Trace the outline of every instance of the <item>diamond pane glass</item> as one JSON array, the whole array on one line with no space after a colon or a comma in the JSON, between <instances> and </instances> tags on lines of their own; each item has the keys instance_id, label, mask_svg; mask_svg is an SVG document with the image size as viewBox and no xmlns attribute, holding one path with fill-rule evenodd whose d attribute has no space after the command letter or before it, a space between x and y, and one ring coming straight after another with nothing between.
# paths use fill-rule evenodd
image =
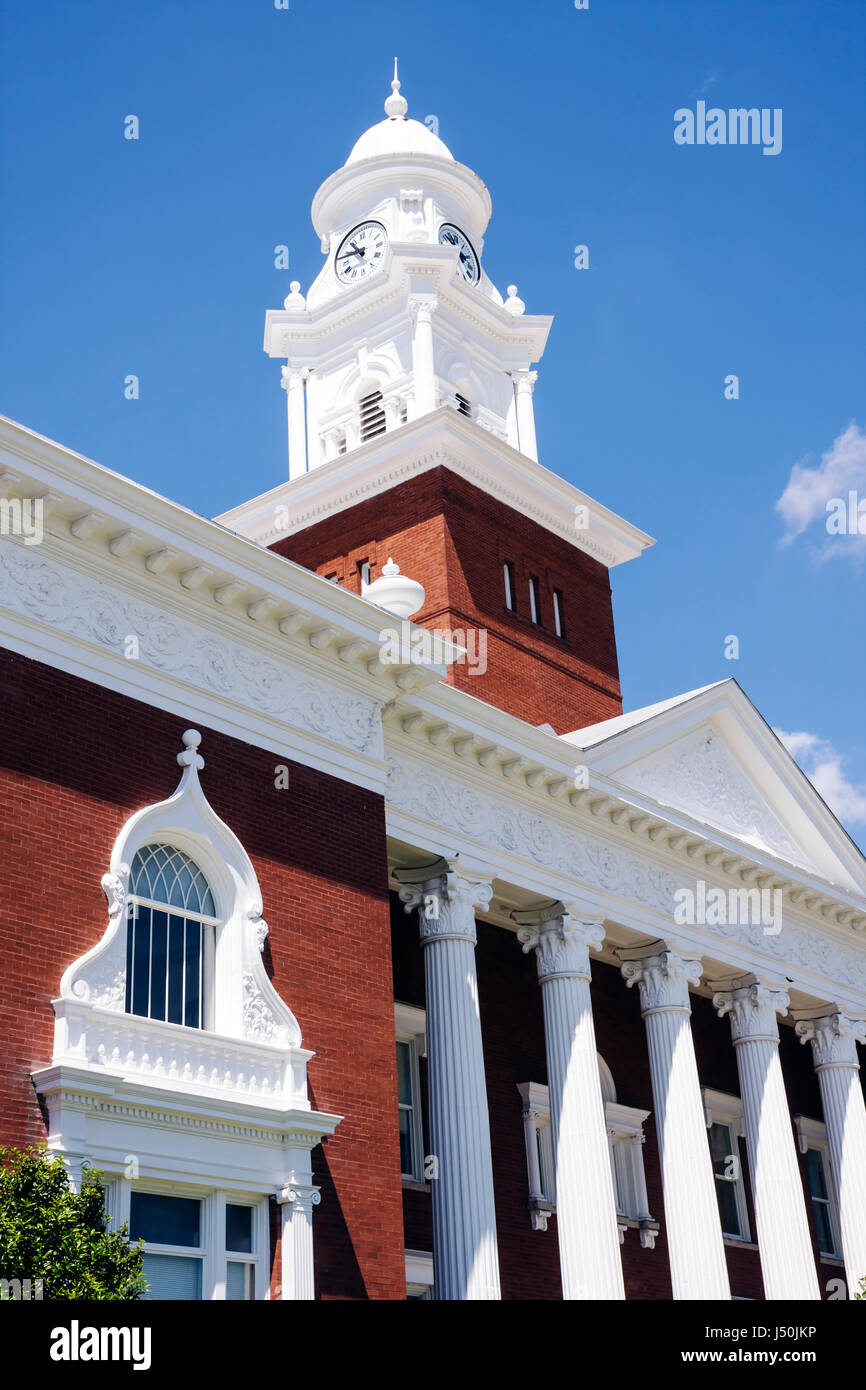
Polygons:
<instances>
[{"instance_id":1,"label":"diamond pane glass","mask_svg":"<svg viewBox=\"0 0 866 1390\"><path fill-rule=\"evenodd\" d=\"M168 845L149 844L137 851L132 864L130 876L130 892L137 896L197 914L214 917L216 913L212 892L202 871L183 851Z\"/></svg>"}]
</instances>

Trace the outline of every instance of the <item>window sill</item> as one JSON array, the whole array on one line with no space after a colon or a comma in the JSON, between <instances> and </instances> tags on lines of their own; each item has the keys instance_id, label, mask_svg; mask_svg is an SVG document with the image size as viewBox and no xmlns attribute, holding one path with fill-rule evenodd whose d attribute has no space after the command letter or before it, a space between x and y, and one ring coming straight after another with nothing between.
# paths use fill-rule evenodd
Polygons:
<instances>
[{"instance_id":1,"label":"window sill","mask_svg":"<svg viewBox=\"0 0 866 1390\"><path fill-rule=\"evenodd\" d=\"M421 1181L407 1177L403 1175L401 1180L403 1189L413 1191L425 1192L429 1193L431 1190L431 1186L429 1182Z\"/></svg>"},{"instance_id":2,"label":"window sill","mask_svg":"<svg viewBox=\"0 0 866 1390\"><path fill-rule=\"evenodd\" d=\"M758 1251L759 1247L755 1242L745 1240L737 1237L723 1236L723 1241L724 1245L732 1248Z\"/></svg>"}]
</instances>

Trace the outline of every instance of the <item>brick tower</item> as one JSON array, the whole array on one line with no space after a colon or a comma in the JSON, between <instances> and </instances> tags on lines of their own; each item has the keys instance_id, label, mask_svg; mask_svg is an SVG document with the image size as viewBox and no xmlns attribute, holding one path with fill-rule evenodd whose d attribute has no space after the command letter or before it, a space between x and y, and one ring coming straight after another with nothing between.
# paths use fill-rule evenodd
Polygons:
<instances>
[{"instance_id":1,"label":"brick tower","mask_svg":"<svg viewBox=\"0 0 866 1390\"><path fill-rule=\"evenodd\" d=\"M448 670L452 684L535 725L549 723L558 734L617 715L621 701L608 569L652 544L650 538L539 464L532 392L552 319L528 314L513 285L504 299L482 267L481 256L492 207L488 189L427 126L411 119L395 73L383 120L359 138L345 165L326 180L313 200L312 218L326 262L305 297L294 281L282 309L266 314L265 351L283 360L282 383L287 392L289 481L218 518L224 525L361 594L391 559L425 589L425 599L413 622L454 637L467 653Z\"/></svg>"}]
</instances>

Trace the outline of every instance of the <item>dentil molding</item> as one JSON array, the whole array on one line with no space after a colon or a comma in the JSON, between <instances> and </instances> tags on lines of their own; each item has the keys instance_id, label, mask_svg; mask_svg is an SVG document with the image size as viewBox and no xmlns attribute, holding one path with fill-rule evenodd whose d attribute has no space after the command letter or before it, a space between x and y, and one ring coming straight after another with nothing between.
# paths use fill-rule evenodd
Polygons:
<instances>
[{"instance_id":1,"label":"dentil molding","mask_svg":"<svg viewBox=\"0 0 866 1390\"><path fill-rule=\"evenodd\" d=\"M538 811L502 799L456 776L432 768L407 753L390 751L386 804L427 823L438 832L447 831L449 840L459 833L471 838L476 844L498 851L497 860L501 865L503 856L513 856L567 876L576 883L611 892L664 915L673 926L677 890L694 884L694 878L676 876L668 867ZM778 974L785 976L785 966L800 965L832 981L842 981L860 991L866 990L866 951L829 937L817 924L805 925L786 919L783 931L775 935L762 933L756 947L761 956L778 960ZM730 921L702 929L750 948L756 948L755 927ZM516 863L512 870L502 870L500 876L520 882L520 867ZM723 941L719 942L719 956L724 959Z\"/></svg>"}]
</instances>

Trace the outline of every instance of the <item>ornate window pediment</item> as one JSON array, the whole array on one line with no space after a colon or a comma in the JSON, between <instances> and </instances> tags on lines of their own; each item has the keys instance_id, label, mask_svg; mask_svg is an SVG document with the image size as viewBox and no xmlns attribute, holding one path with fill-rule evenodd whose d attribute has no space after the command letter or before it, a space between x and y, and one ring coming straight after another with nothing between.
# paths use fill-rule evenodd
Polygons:
<instances>
[{"instance_id":1,"label":"ornate window pediment","mask_svg":"<svg viewBox=\"0 0 866 1390\"><path fill-rule=\"evenodd\" d=\"M200 784L199 734L188 730L178 761L184 770L174 795L133 815L117 837L102 884L108 900L109 921L101 941L69 966L62 977L56 1013L54 1062L69 1061L175 1087L179 1082L195 1090L232 1092L306 1106L306 1061L297 1020L271 984L261 959L267 931L256 873L241 843L208 803Z\"/></svg>"}]
</instances>

